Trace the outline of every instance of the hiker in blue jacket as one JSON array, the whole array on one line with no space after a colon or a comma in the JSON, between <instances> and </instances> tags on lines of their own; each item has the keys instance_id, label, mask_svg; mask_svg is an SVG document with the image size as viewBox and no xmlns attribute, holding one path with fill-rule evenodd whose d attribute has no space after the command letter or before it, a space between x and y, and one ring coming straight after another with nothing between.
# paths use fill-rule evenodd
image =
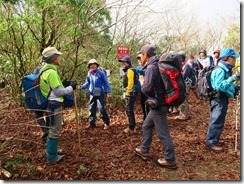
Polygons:
<instances>
[{"instance_id":1,"label":"hiker in blue jacket","mask_svg":"<svg viewBox=\"0 0 244 184\"><path fill-rule=\"evenodd\" d=\"M218 63L218 67L213 70L210 78L213 89L217 91L215 95L211 99L210 120L208 129L206 137L206 144L209 149L216 152L220 152L223 151L223 147L220 146L224 144L220 139L221 134L224 126L226 116L228 107L228 98L234 98L237 93L238 89L234 82L240 79L240 74L235 74L231 76L232 69L235 65L236 60L239 56L239 54L236 54L234 50L229 48L226 48L220 51L220 57Z\"/></svg>"},{"instance_id":2,"label":"hiker in blue jacket","mask_svg":"<svg viewBox=\"0 0 244 184\"><path fill-rule=\"evenodd\" d=\"M111 97L110 96L110 86L107 78L104 72L98 68L99 64L95 59L91 59L88 63L88 67L90 70L87 77L85 83L79 88L82 90L89 88L90 97L89 104L89 125L85 128L89 129L92 128L96 126L95 122L96 120L96 111L97 105L104 123L104 130L108 129L110 125L110 121L106 108L106 99Z\"/></svg>"}]
</instances>

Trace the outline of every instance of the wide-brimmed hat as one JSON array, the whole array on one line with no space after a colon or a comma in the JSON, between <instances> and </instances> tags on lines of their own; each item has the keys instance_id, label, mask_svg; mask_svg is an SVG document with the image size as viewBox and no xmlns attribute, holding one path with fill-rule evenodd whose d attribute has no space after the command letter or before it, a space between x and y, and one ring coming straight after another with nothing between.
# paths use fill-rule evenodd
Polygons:
<instances>
[{"instance_id":1,"label":"wide-brimmed hat","mask_svg":"<svg viewBox=\"0 0 244 184\"><path fill-rule=\"evenodd\" d=\"M96 64L98 68L99 66L99 64L96 59L91 59L88 63L88 69L90 66L90 64Z\"/></svg>"},{"instance_id":2,"label":"wide-brimmed hat","mask_svg":"<svg viewBox=\"0 0 244 184\"><path fill-rule=\"evenodd\" d=\"M63 54L62 53L58 51L55 47L48 47L44 49L42 53L42 55L46 58L47 58L55 54L59 55Z\"/></svg>"}]
</instances>

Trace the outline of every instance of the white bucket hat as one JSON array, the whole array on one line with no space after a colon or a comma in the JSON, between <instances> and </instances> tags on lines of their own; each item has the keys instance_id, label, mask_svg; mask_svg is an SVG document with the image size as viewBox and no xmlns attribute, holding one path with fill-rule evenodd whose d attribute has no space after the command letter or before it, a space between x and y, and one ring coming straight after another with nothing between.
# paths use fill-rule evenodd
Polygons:
<instances>
[{"instance_id":1,"label":"white bucket hat","mask_svg":"<svg viewBox=\"0 0 244 184\"><path fill-rule=\"evenodd\" d=\"M88 69L90 66L90 64L97 64L98 68L99 66L99 65L96 59L91 59L88 63Z\"/></svg>"}]
</instances>

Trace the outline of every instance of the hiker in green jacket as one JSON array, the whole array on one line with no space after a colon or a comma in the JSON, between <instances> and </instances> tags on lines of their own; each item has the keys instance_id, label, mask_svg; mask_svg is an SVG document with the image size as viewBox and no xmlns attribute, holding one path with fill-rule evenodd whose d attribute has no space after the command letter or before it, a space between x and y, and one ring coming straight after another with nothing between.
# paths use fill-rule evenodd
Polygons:
<instances>
[{"instance_id":1,"label":"hiker in green jacket","mask_svg":"<svg viewBox=\"0 0 244 184\"><path fill-rule=\"evenodd\" d=\"M63 104L64 100L63 96L72 93L76 88L76 83L74 82L70 83L69 85L65 84L65 88L59 76L58 71L59 66L61 61L61 57L60 56L62 53L58 51L55 47L47 47L42 51L43 60L46 64L43 66L42 70L46 70L43 74L41 75L40 84L40 88L43 95L48 98L48 106L47 110L49 110L49 115L50 121L48 139L47 137L46 151L47 163L53 163L58 162L65 156L62 154L58 154L58 138L62 128L62 116ZM47 70L46 68L51 68Z\"/></svg>"}]
</instances>

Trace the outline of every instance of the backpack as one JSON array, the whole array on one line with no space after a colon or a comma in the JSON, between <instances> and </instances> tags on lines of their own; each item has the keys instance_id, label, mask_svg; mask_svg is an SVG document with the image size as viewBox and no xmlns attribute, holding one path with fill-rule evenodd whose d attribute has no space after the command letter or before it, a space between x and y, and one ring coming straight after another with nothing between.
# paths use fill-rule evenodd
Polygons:
<instances>
[{"instance_id":1,"label":"backpack","mask_svg":"<svg viewBox=\"0 0 244 184\"><path fill-rule=\"evenodd\" d=\"M168 54L163 54L160 58L159 62L158 63L159 67L159 71L164 84L165 92L165 103L170 106L177 106L183 103L186 98L186 88L185 83L183 77L181 73L182 67L182 60L181 58L178 54L174 53L170 53Z\"/></svg>"},{"instance_id":2,"label":"backpack","mask_svg":"<svg viewBox=\"0 0 244 184\"><path fill-rule=\"evenodd\" d=\"M108 77L107 72L104 68L100 67L97 69L103 71L106 77Z\"/></svg>"},{"instance_id":3,"label":"backpack","mask_svg":"<svg viewBox=\"0 0 244 184\"><path fill-rule=\"evenodd\" d=\"M220 66L209 66L207 67L206 67L202 70L199 72L197 86L197 93L199 98L205 101L210 101L210 100L213 96L217 94L217 91L213 89L210 79L212 71L218 67Z\"/></svg>"},{"instance_id":4,"label":"backpack","mask_svg":"<svg viewBox=\"0 0 244 184\"><path fill-rule=\"evenodd\" d=\"M190 68L190 75L185 78L185 84L190 88L196 88L197 84L197 80L198 80L197 76L197 72L195 68L191 67Z\"/></svg>"},{"instance_id":5,"label":"backpack","mask_svg":"<svg viewBox=\"0 0 244 184\"><path fill-rule=\"evenodd\" d=\"M47 98L42 95L40 88L40 78L43 72L53 68L46 68L37 74L29 74L23 77L22 80L23 94L24 92L23 98L24 96L24 100L27 106L32 110L46 109L48 104L48 98L51 92L51 89L49 92Z\"/></svg>"}]
</instances>

